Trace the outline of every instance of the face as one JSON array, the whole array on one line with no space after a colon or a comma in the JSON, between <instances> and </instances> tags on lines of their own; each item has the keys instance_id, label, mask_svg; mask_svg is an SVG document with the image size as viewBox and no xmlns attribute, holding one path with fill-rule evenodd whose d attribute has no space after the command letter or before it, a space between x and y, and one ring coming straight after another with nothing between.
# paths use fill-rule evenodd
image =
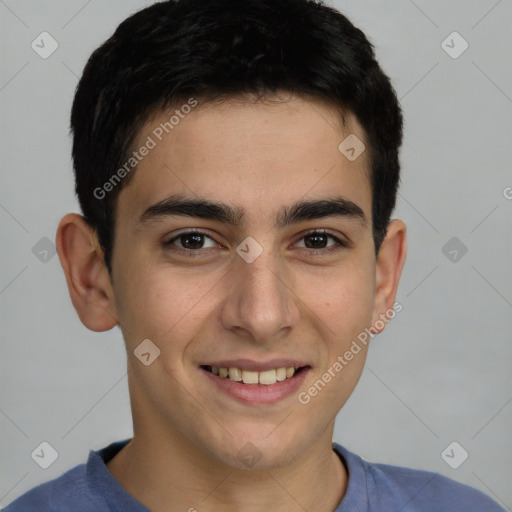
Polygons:
<instances>
[{"instance_id":1,"label":"face","mask_svg":"<svg viewBox=\"0 0 512 512\"><path fill-rule=\"evenodd\" d=\"M336 112L329 106L295 97L292 101L246 102L233 100L196 107L159 140L153 130L170 117L170 113L158 113L142 128L134 147L141 147L151 136L156 144L139 163L132 180L119 194L112 263L115 310L127 344L132 402L135 425L143 423L157 435L174 437L219 462L242 468L244 450L261 456L258 467L277 467L294 459L323 436L331 438L334 418L356 385L364 365L366 346L360 343L360 350L349 360L344 356L360 333L384 312L376 303L376 259L372 236L371 199L366 153L351 162L337 148L351 132L364 142L365 136L355 119L348 117L345 132L341 128ZM133 354L143 340L152 340L143 345L149 365L144 364Z\"/></svg>"}]
</instances>

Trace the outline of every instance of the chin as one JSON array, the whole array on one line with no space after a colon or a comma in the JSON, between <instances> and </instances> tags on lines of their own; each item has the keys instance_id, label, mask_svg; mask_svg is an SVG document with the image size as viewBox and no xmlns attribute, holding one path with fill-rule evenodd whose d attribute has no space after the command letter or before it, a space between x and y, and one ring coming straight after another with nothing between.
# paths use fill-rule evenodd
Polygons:
<instances>
[{"instance_id":1,"label":"chin","mask_svg":"<svg viewBox=\"0 0 512 512\"><path fill-rule=\"evenodd\" d=\"M309 446L307 439L283 428L281 432L276 432L279 426L274 425L264 429L254 426L241 430L238 436L234 431L232 437L228 435L221 444L214 443L208 444L208 449L215 459L231 468L245 470L270 470L279 468L290 464L301 455L300 446L304 449Z\"/></svg>"}]
</instances>

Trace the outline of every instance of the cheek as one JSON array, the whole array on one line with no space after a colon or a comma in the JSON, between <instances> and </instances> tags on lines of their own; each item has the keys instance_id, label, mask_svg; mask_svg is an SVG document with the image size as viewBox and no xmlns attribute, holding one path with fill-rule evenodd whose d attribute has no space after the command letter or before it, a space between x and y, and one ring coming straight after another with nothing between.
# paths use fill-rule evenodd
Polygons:
<instances>
[{"instance_id":1,"label":"cheek","mask_svg":"<svg viewBox=\"0 0 512 512\"><path fill-rule=\"evenodd\" d=\"M371 262L365 265L348 264L313 278L304 279L301 288L305 302L322 322L329 333L331 344L342 347L360 332L371 325L373 311L375 283Z\"/></svg>"},{"instance_id":2,"label":"cheek","mask_svg":"<svg viewBox=\"0 0 512 512\"><path fill-rule=\"evenodd\" d=\"M322 293L310 294L308 299L313 311L318 319L318 329L322 334L322 340L317 345L317 353L324 355L319 358L319 367L313 381L309 383L309 387L303 389L298 402L305 406L311 415L318 418L332 419L347 400L355 388L363 370L367 355L369 338L366 331L371 325L373 308L374 282L368 267L354 266L332 274L323 281Z\"/></svg>"},{"instance_id":3,"label":"cheek","mask_svg":"<svg viewBox=\"0 0 512 512\"><path fill-rule=\"evenodd\" d=\"M194 334L211 312L216 280L207 278L198 279L197 274L188 274L182 270L171 270L152 265L152 271L140 271L131 279L124 279L115 294L120 297L119 319L127 334L125 338L130 345L148 337L157 344L163 353L183 350L183 345L193 338Z\"/></svg>"}]
</instances>

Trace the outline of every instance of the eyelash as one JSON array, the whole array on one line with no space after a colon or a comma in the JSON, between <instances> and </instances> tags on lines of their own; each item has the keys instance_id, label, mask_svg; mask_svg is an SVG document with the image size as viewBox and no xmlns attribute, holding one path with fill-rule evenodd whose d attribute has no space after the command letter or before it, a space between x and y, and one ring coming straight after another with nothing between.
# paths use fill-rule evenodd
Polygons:
<instances>
[{"instance_id":1,"label":"eyelash","mask_svg":"<svg viewBox=\"0 0 512 512\"><path fill-rule=\"evenodd\" d=\"M324 235L336 242L336 245L327 248L317 249L301 248L302 250L311 251L317 255L331 254L345 248L351 247L349 243L340 239L340 238L324 230L313 230L304 234L299 240L300 241L307 237L317 235ZM167 248L170 246L183 235L202 235L214 241L212 237L207 233L197 229L190 230L181 232L163 243L164 247ZM175 247L173 251L180 253L188 257L199 257L206 249L198 249L194 250Z\"/></svg>"}]
</instances>

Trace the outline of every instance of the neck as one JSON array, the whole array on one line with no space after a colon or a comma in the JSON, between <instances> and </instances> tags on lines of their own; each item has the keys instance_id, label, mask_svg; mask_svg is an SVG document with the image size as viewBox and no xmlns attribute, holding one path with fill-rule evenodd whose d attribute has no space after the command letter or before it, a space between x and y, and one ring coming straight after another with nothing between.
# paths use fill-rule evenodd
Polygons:
<instances>
[{"instance_id":1,"label":"neck","mask_svg":"<svg viewBox=\"0 0 512 512\"><path fill-rule=\"evenodd\" d=\"M217 455L198 445L179 432L171 431L164 421L158 422L157 415L135 408L131 405L134 416L134 437L108 464L107 468L129 494L153 512L167 512L182 511L197 512L230 511L258 512L270 510L277 512L301 512L305 510L317 512L332 512L344 496L348 481L347 471L340 459L332 449L333 420L310 447L303 451L298 447L299 454L292 462L276 467L260 470L236 468L222 462Z\"/></svg>"},{"instance_id":2,"label":"neck","mask_svg":"<svg viewBox=\"0 0 512 512\"><path fill-rule=\"evenodd\" d=\"M124 488L136 499L153 512L191 511L210 512L221 510L227 512L243 510L247 512L258 512L270 510L277 512L303 511L332 512L340 502L346 490L348 480L347 473L340 459L331 448L331 443L328 438L321 448L317 442L304 454L287 467L259 471L235 469L212 461L196 460L194 456L184 454L185 444L162 443L155 437L134 435L133 440L107 464L108 469Z\"/></svg>"}]
</instances>

